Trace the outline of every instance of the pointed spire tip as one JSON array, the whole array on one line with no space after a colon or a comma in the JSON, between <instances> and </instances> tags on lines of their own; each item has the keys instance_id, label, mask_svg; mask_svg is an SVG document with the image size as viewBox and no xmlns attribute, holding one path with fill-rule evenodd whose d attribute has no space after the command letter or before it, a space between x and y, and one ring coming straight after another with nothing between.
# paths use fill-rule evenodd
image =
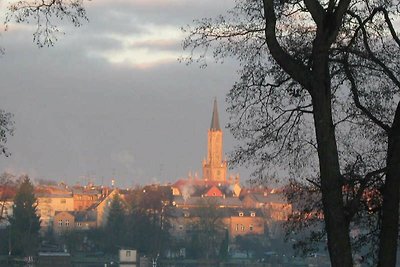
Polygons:
<instances>
[{"instance_id":1,"label":"pointed spire tip","mask_svg":"<svg viewBox=\"0 0 400 267\"><path fill-rule=\"evenodd\" d=\"M217 99L215 96L214 101L213 112L212 117L210 130L221 130L219 122L218 110L217 103Z\"/></svg>"}]
</instances>

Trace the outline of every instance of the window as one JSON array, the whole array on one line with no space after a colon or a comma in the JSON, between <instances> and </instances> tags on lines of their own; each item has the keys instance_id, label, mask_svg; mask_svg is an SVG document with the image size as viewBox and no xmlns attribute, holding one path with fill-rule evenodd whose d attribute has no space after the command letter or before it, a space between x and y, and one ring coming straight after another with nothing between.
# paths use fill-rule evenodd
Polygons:
<instances>
[{"instance_id":1,"label":"window","mask_svg":"<svg viewBox=\"0 0 400 267\"><path fill-rule=\"evenodd\" d=\"M242 217L243 217L243 212L239 212L239 216Z\"/></svg>"},{"instance_id":2,"label":"window","mask_svg":"<svg viewBox=\"0 0 400 267\"><path fill-rule=\"evenodd\" d=\"M251 212L250 216L253 217L255 217L256 213L255 215L255 212Z\"/></svg>"},{"instance_id":3,"label":"window","mask_svg":"<svg viewBox=\"0 0 400 267\"><path fill-rule=\"evenodd\" d=\"M58 224L61 228L63 224L63 220L59 220L58 223Z\"/></svg>"},{"instance_id":4,"label":"window","mask_svg":"<svg viewBox=\"0 0 400 267\"><path fill-rule=\"evenodd\" d=\"M69 220L67 220L69 219L65 220L65 226L68 227L69 227Z\"/></svg>"},{"instance_id":5,"label":"window","mask_svg":"<svg viewBox=\"0 0 400 267\"><path fill-rule=\"evenodd\" d=\"M242 233L244 230L245 232L245 227L242 223L241 228Z\"/></svg>"},{"instance_id":6,"label":"window","mask_svg":"<svg viewBox=\"0 0 400 267\"><path fill-rule=\"evenodd\" d=\"M183 230L183 225L179 225L179 230Z\"/></svg>"},{"instance_id":7,"label":"window","mask_svg":"<svg viewBox=\"0 0 400 267\"><path fill-rule=\"evenodd\" d=\"M81 222L78 222L77 225L79 227L83 226L82 225Z\"/></svg>"},{"instance_id":8,"label":"window","mask_svg":"<svg viewBox=\"0 0 400 267\"><path fill-rule=\"evenodd\" d=\"M131 256L131 252L132 251L128 250L126 252L126 257L130 257Z\"/></svg>"},{"instance_id":9,"label":"window","mask_svg":"<svg viewBox=\"0 0 400 267\"><path fill-rule=\"evenodd\" d=\"M249 230L252 231L253 231L254 228L252 224L249 225Z\"/></svg>"},{"instance_id":10,"label":"window","mask_svg":"<svg viewBox=\"0 0 400 267\"><path fill-rule=\"evenodd\" d=\"M235 230L238 231L239 227L239 224L236 224Z\"/></svg>"}]
</instances>

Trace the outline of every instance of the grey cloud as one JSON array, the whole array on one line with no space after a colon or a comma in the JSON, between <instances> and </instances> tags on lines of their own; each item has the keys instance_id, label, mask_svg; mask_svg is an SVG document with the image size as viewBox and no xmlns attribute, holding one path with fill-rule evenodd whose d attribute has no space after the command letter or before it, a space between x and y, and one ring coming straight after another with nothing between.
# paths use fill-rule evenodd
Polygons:
<instances>
[{"instance_id":1,"label":"grey cloud","mask_svg":"<svg viewBox=\"0 0 400 267\"><path fill-rule=\"evenodd\" d=\"M81 28L69 30L53 48L39 49L32 44L31 35L21 31L6 33L2 39L7 53L0 58L1 69L0 78L2 82L0 107L15 114L16 130L15 136L9 139L8 147L12 153L12 157L0 159L0 171L8 169L22 171L49 179L65 180L71 183L84 181L83 176L90 176L97 182L109 183L112 176L116 175L119 185L129 185L148 182L154 177L165 183L187 175L189 171L201 171L201 161L206 154L206 136L211 117L212 99L218 97L222 124L228 122L228 116L225 112L225 95L236 79L236 63L228 61L224 64L211 64L207 69L201 69L196 65L186 66L175 61L157 65L147 69L139 69L130 65L112 64L99 58L87 56L92 49L118 49L120 44L85 25ZM235 143L231 135L225 130L225 151L231 150ZM146 47L174 50L175 44L161 46L154 43ZM119 25L109 25L109 30L118 29ZM239 171L246 177L246 170ZM90 25L97 27L92 19ZM127 158L132 154L134 161Z\"/></svg>"}]
</instances>

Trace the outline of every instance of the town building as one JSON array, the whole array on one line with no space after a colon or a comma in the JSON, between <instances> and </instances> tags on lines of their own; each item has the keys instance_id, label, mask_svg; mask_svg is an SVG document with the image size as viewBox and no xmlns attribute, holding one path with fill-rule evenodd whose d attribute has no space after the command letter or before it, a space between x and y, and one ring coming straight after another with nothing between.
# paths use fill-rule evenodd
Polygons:
<instances>
[{"instance_id":1,"label":"town building","mask_svg":"<svg viewBox=\"0 0 400 267\"><path fill-rule=\"evenodd\" d=\"M37 208L37 212L40 216L41 222L41 227L43 230L49 227L52 227L53 219L57 211L74 211L74 201L72 191L66 188L54 186L37 186L35 189L35 193L38 203Z\"/></svg>"}]
</instances>

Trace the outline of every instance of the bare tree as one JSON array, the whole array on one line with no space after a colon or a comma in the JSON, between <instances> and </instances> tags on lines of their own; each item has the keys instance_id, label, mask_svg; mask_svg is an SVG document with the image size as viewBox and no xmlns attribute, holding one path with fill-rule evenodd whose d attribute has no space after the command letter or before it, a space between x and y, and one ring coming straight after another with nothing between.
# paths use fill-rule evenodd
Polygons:
<instances>
[{"instance_id":1,"label":"bare tree","mask_svg":"<svg viewBox=\"0 0 400 267\"><path fill-rule=\"evenodd\" d=\"M396 257L398 229L398 214L389 214L387 206L398 211L399 195L398 173L400 164L394 151L398 151L398 101L399 89L397 82L399 64L397 34L392 25L391 16L398 15L397 4L390 1L317 0L255 1L238 1L234 9L214 20L208 19L199 20L184 42L184 47L192 51L189 61L197 60L205 63L206 52L196 55L197 48L214 49L214 55L218 60L232 55L238 59L242 67L240 80L236 83L228 96L234 120L230 126L235 136L247 142L232 155L235 163L252 162L262 167L278 163L287 167L298 177L309 177L308 182L320 191L331 262L333 266L353 266L352 251L349 233L350 225L361 208L364 194L376 188L383 198L380 249L379 264L383 266L394 266ZM361 161L364 168L359 168Z\"/></svg>"},{"instance_id":2,"label":"bare tree","mask_svg":"<svg viewBox=\"0 0 400 267\"><path fill-rule=\"evenodd\" d=\"M11 2L8 6L8 11L5 22L6 30L12 22L33 24L36 28L33 34L33 40L36 45L40 47L47 46L53 46L58 37L62 32L60 29L60 25L63 20L69 20L72 24L74 26L78 27L82 25L82 21L87 21L86 11L83 5L83 0L22 0L24 1Z\"/></svg>"},{"instance_id":3,"label":"bare tree","mask_svg":"<svg viewBox=\"0 0 400 267\"><path fill-rule=\"evenodd\" d=\"M12 119L13 115L10 113L3 111L5 110L0 110L0 155L2 154L6 156L8 156L11 154L7 151L7 147L5 145L9 137L13 135L14 133L14 122Z\"/></svg>"}]
</instances>

